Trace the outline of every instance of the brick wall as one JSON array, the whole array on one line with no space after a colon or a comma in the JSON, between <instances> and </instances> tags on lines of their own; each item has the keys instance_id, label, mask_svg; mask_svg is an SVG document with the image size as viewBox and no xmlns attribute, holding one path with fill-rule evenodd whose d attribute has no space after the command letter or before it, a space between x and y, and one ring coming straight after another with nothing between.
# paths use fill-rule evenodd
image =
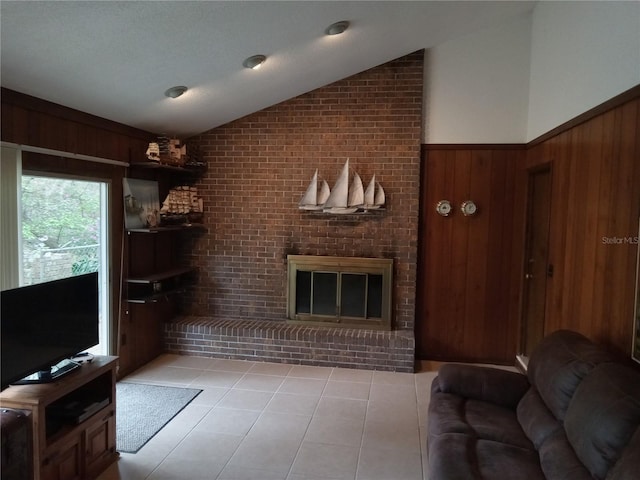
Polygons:
<instances>
[{"instance_id":1,"label":"brick wall","mask_svg":"<svg viewBox=\"0 0 640 480\"><path fill-rule=\"evenodd\" d=\"M394 259L394 324L397 329L414 330L414 316L418 222L421 121L423 80L423 55L420 51L284 102L205 133L189 141L198 144L209 166L207 174L196 183L205 203L206 233L194 235L185 245L186 261L200 267L198 285L185 297L188 314L254 320L284 320L286 313L286 255L291 254L381 257ZM327 216L300 211L296 206L316 170L332 187L346 158L367 184L373 173L387 193L387 210L370 216Z\"/></svg>"}]
</instances>

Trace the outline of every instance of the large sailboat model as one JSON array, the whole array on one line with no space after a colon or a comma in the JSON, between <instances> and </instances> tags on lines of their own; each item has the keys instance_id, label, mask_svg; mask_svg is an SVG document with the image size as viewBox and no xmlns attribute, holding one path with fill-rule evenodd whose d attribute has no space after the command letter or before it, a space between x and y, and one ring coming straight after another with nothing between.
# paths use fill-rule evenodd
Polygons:
<instances>
[{"instance_id":1,"label":"large sailboat model","mask_svg":"<svg viewBox=\"0 0 640 480\"><path fill-rule=\"evenodd\" d=\"M376 182L375 174L374 174L364 193L364 209L367 210L378 209L384 206L386 200L385 196L385 192L380 184Z\"/></svg>"},{"instance_id":2,"label":"large sailboat model","mask_svg":"<svg viewBox=\"0 0 640 480\"><path fill-rule=\"evenodd\" d=\"M318 211L329 214L350 214L358 212L365 212L383 207L385 203L385 193L381 185L377 182L374 175L365 192L362 180L358 173L354 172L352 180L349 184L349 160L347 159L332 190L330 190L328 184L323 179L319 188L318 171L316 170L309 185L298 206L301 210Z\"/></svg>"},{"instance_id":3,"label":"large sailboat model","mask_svg":"<svg viewBox=\"0 0 640 480\"><path fill-rule=\"evenodd\" d=\"M325 179L320 184L320 189L318 192L318 172L317 168L305 193L299 203L299 208L303 210L308 210L313 211L322 210L326 202L330 195L330 189Z\"/></svg>"},{"instance_id":4,"label":"large sailboat model","mask_svg":"<svg viewBox=\"0 0 640 480\"><path fill-rule=\"evenodd\" d=\"M335 214L348 214L357 212L364 204L364 188L360 176L355 172L351 185L349 187L349 160L347 160L336 182L332 191L323 208L323 212Z\"/></svg>"}]
</instances>

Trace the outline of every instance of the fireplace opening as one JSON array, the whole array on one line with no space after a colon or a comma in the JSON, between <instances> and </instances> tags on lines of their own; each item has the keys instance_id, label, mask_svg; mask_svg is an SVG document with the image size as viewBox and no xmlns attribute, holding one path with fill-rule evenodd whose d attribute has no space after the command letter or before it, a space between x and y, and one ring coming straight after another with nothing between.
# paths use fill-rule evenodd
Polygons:
<instances>
[{"instance_id":1,"label":"fireplace opening","mask_svg":"<svg viewBox=\"0 0 640 480\"><path fill-rule=\"evenodd\" d=\"M288 255L288 304L287 315L289 322L357 328L391 329L391 301L393 260L389 259Z\"/></svg>"}]
</instances>

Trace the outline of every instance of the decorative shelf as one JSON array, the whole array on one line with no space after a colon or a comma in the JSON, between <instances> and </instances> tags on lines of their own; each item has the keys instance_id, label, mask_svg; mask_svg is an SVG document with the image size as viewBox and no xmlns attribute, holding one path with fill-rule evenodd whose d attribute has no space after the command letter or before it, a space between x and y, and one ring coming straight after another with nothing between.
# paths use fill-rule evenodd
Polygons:
<instances>
[{"instance_id":1,"label":"decorative shelf","mask_svg":"<svg viewBox=\"0 0 640 480\"><path fill-rule=\"evenodd\" d=\"M196 229L194 230L202 229L206 228L204 224L196 223L191 223L189 224L171 225L149 228L139 228L127 229L127 233L152 233L150 234L158 233L176 231L189 230Z\"/></svg>"},{"instance_id":2,"label":"decorative shelf","mask_svg":"<svg viewBox=\"0 0 640 480\"><path fill-rule=\"evenodd\" d=\"M168 171L185 173L195 175L199 175L205 172L207 168L206 165L190 167L186 166L173 165L150 161L145 161L141 162L134 162L130 163L130 167L135 168Z\"/></svg>"},{"instance_id":3,"label":"decorative shelf","mask_svg":"<svg viewBox=\"0 0 640 480\"><path fill-rule=\"evenodd\" d=\"M126 282L130 285L128 298L126 299L127 303L144 304L156 303L173 295L185 292L188 280L182 277L195 273L198 268L186 267L180 267L143 276L127 278Z\"/></svg>"},{"instance_id":4,"label":"decorative shelf","mask_svg":"<svg viewBox=\"0 0 640 480\"><path fill-rule=\"evenodd\" d=\"M125 279L127 283L138 284L151 284L156 283L191 273L196 272L198 268L188 267L182 267L152 274L145 276L129 278Z\"/></svg>"},{"instance_id":5,"label":"decorative shelf","mask_svg":"<svg viewBox=\"0 0 640 480\"><path fill-rule=\"evenodd\" d=\"M140 304L145 304L156 303L167 296L184 293L186 292L186 288L177 288L141 297L135 297L126 299L127 303Z\"/></svg>"}]
</instances>

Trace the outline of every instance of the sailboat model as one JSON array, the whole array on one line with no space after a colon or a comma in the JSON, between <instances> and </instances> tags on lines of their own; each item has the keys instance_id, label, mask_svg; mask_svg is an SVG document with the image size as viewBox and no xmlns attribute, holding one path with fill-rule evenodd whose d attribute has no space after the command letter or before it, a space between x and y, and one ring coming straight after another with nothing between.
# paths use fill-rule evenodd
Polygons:
<instances>
[{"instance_id":1,"label":"sailboat model","mask_svg":"<svg viewBox=\"0 0 640 480\"><path fill-rule=\"evenodd\" d=\"M365 191L364 196L364 204L363 208L366 210L378 209L384 206L386 200L384 191L381 185L377 183L374 174Z\"/></svg>"},{"instance_id":2,"label":"sailboat model","mask_svg":"<svg viewBox=\"0 0 640 480\"><path fill-rule=\"evenodd\" d=\"M349 160L347 160L329 197L324 204L323 212L335 214L348 214L357 212L359 208L363 207L364 201L364 191L361 179L356 172L350 187L349 184Z\"/></svg>"},{"instance_id":3,"label":"sailboat model","mask_svg":"<svg viewBox=\"0 0 640 480\"><path fill-rule=\"evenodd\" d=\"M320 187L320 191L318 191L318 171L317 168L305 193L299 203L299 209L312 211L317 210L322 210L323 207L330 195L330 190L326 181L322 180Z\"/></svg>"}]
</instances>

